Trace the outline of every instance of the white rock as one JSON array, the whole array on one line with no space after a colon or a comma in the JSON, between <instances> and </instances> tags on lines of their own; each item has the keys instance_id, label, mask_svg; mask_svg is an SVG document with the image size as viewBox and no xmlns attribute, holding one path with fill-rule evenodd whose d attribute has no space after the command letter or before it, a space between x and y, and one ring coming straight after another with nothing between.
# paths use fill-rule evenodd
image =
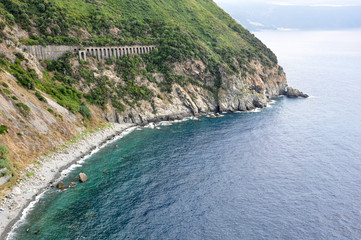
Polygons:
<instances>
[{"instance_id":1,"label":"white rock","mask_svg":"<svg viewBox=\"0 0 361 240\"><path fill-rule=\"evenodd\" d=\"M17 195L21 194L21 189L19 187L15 187L13 188L13 192L16 196Z\"/></svg>"}]
</instances>

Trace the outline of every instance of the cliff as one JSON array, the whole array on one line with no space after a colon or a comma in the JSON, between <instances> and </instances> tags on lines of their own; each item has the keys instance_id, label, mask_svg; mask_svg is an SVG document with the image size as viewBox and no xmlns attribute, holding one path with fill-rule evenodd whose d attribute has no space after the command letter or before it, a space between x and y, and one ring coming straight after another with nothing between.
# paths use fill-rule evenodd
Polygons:
<instances>
[{"instance_id":1,"label":"cliff","mask_svg":"<svg viewBox=\"0 0 361 240\"><path fill-rule=\"evenodd\" d=\"M3 185L2 190L17 179L18 173L23 172L28 163L33 163L37 157L59 147L80 132L104 125L109 122L145 124L149 122L175 119L218 111L244 111L266 106L267 101L271 98L284 94L287 84L285 74L271 51L250 33L231 18L212 1L206 0L199 1L187 0L181 4L177 1L119 1L116 5L111 1L72 1L67 6L61 1L21 1L5 0L0 5L0 38L0 124L8 129L0 135L0 142L10 150L9 156L2 156L0 167L9 169L8 174L14 175L10 183ZM40 60L21 46L39 44L50 46L56 45L75 46L115 46L152 45L158 47L147 54L103 59L88 55L85 62L71 52L56 60Z\"/></svg>"}]
</instances>

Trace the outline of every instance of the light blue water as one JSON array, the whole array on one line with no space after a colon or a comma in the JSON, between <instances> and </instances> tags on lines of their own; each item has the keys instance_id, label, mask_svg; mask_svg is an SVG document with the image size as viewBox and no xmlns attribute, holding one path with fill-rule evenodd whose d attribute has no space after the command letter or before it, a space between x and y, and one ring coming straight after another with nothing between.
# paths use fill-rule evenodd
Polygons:
<instances>
[{"instance_id":1,"label":"light blue water","mask_svg":"<svg viewBox=\"0 0 361 240\"><path fill-rule=\"evenodd\" d=\"M203 117L200 121L188 121L163 127L159 130L146 129L132 133L95 154L80 168L75 170L64 182L68 183L73 180L79 172L85 172L89 178L88 182L63 192L49 192L28 216L26 220L16 231L16 239L238 239L361 239L361 115L359 109L361 102L361 31L347 32L267 32L255 34L274 50L288 75L289 84L311 95L310 99L293 99L279 98L271 107L258 112L235 114L226 114L224 118L212 119ZM40 234L26 233L28 227L34 232L39 229ZM103 174L104 170L109 170L109 174Z\"/></svg>"}]
</instances>

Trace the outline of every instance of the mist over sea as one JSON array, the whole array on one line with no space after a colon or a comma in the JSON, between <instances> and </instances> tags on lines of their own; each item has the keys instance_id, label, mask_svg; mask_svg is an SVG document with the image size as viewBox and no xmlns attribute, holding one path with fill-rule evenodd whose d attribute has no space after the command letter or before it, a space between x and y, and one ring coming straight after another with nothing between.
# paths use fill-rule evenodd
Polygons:
<instances>
[{"instance_id":1,"label":"mist over sea","mask_svg":"<svg viewBox=\"0 0 361 240\"><path fill-rule=\"evenodd\" d=\"M278 98L268 108L252 112L228 114L216 119L200 117L198 121L192 120L160 126L159 129L142 128L107 146L86 160L84 164L70 173L63 181L68 184L75 179L79 172L85 172L88 176L88 181L64 192L53 190L46 192L41 200L27 216L25 221L15 230L14 239L223 239L361 239L361 113L361 29L352 31L312 32L256 32L256 36L275 52L288 77L289 85L311 95L309 99L296 99ZM29 227L33 233L25 232ZM33 234L36 230L40 230L38 235Z\"/></svg>"}]
</instances>

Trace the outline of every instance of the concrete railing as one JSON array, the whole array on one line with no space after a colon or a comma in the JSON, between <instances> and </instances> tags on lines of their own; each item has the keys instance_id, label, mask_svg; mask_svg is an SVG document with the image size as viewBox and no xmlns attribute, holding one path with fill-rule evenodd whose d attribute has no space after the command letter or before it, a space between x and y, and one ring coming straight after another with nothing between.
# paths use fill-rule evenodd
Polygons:
<instances>
[{"instance_id":1,"label":"concrete railing","mask_svg":"<svg viewBox=\"0 0 361 240\"><path fill-rule=\"evenodd\" d=\"M67 52L69 51L73 53L78 55L81 60L87 60L87 56L91 56L96 57L99 59L106 59L112 57L119 58L126 55L142 54L149 53L157 47L154 45L143 46L139 45L129 46L107 47L91 47L69 46L43 46L37 45L35 46L22 46L21 48L25 51L29 52L37 58L43 60L47 59L52 60L57 60Z\"/></svg>"}]
</instances>

